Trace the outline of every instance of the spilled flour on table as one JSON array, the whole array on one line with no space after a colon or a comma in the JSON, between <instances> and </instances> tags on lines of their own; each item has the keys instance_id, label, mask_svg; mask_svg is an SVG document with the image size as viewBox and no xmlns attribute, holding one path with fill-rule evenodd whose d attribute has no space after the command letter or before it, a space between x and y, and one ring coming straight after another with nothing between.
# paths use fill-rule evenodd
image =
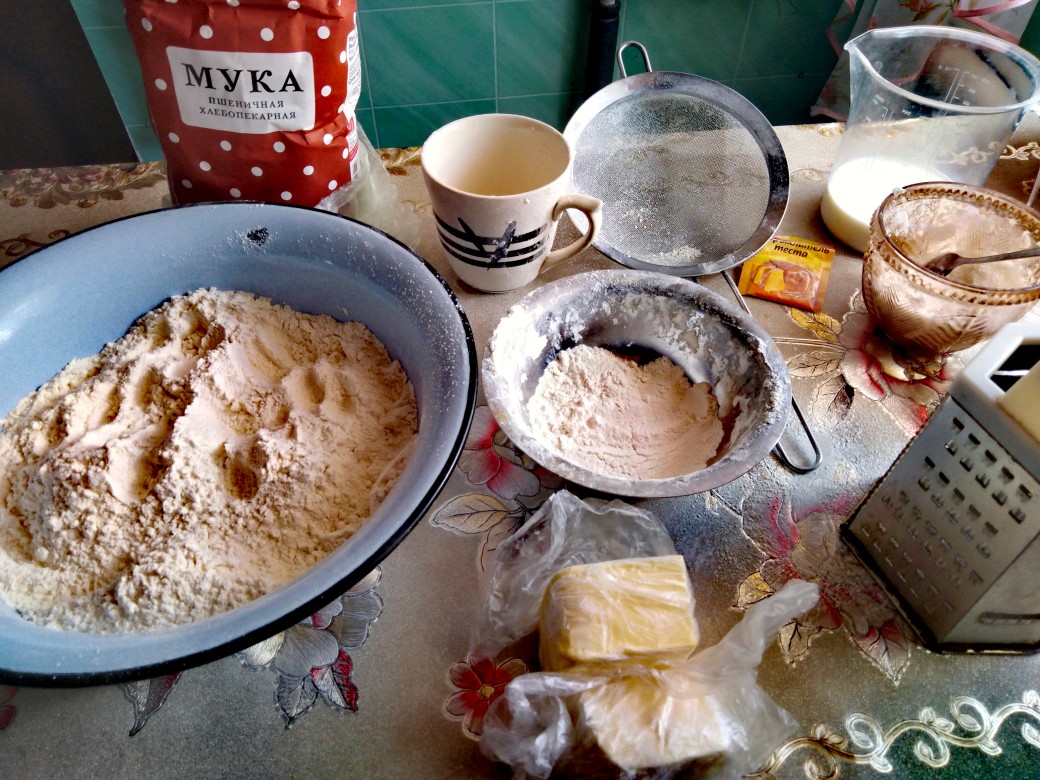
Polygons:
<instances>
[{"instance_id":1,"label":"spilled flour on table","mask_svg":"<svg viewBox=\"0 0 1040 780\"><path fill-rule=\"evenodd\" d=\"M560 352L555 361L547 367L527 405L534 433L570 462L600 474L638 479L665 479L703 469L718 450L724 431L718 416L718 404L707 381L692 385L684 371L670 359L662 356L644 366L624 358L605 348L581 345Z\"/></svg>"},{"instance_id":2,"label":"spilled flour on table","mask_svg":"<svg viewBox=\"0 0 1040 780\"><path fill-rule=\"evenodd\" d=\"M308 569L351 536L379 504L403 469L416 434L417 414L413 390L400 366L364 325L304 314L243 292L199 291L172 299L143 317L127 334L94 356L73 362L11 411L0 430L0 594L25 617L42 625L96 632L122 632L187 623L225 611L268 593Z\"/></svg>"}]
</instances>

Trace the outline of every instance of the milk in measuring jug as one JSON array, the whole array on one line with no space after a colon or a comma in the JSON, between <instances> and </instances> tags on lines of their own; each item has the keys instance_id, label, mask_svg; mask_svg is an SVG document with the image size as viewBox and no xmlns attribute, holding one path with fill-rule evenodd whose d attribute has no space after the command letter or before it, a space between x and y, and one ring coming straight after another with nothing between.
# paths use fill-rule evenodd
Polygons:
<instances>
[{"instance_id":1,"label":"milk in measuring jug","mask_svg":"<svg viewBox=\"0 0 1040 780\"><path fill-rule=\"evenodd\" d=\"M949 177L932 168L901 159L873 156L866 156L847 161L831 173L821 204L821 215L826 225L837 238L860 252L864 252L869 244L870 224L874 211L893 190L913 183L929 181L948 181Z\"/></svg>"}]
</instances>

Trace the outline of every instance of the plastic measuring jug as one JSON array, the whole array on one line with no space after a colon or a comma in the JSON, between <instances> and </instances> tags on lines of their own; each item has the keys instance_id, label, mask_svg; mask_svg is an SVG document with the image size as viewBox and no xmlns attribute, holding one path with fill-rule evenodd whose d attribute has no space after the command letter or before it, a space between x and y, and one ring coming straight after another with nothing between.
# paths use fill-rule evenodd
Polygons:
<instances>
[{"instance_id":1,"label":"plastic measuring jug","mask_svg":"<svg viewBox=\"0 0 1040 780\"><path fill-rule=\"evenodd\" d=\"M841 240L861 253L867 248L871 215L892 190L921 181L951 181L982 185L1027 109L1040 99L1040 61L1026 50L989 35L953 27L911 26L870 30L848 42L851 96L849 116L821 205L821 215L828 228Z\"/></svg>"}]
</instances>

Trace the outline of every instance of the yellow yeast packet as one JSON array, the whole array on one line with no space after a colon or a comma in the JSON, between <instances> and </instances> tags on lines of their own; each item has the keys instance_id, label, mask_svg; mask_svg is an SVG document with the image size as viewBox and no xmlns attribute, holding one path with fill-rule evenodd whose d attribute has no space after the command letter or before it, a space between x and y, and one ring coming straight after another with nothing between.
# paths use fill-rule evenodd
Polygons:
<instances>
[{"instance_id":1,"label":"yellow yeast packet","mask_svg":"<svg viewBox=\"0 0 1040 780\"><path fill-rule=\"evenodd\" d=\"M835 251L833 247L797 237L778 237L770 239L765 246L743 264L738 286L741 293L817 312L823 308L828 279Z\"/></svg>"}]
</instances>

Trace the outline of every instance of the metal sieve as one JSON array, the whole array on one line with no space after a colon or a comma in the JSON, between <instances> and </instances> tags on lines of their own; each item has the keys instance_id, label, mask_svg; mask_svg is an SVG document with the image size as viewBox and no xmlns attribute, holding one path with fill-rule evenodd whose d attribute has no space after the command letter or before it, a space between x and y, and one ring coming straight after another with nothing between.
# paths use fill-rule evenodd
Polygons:
<instances>
[{"instance_id":1,"label":"metal sieve","mask_svg":"<svg viewBox=\"0 0 1040 780\"><path fill-rule=\"evenodd\" d=\"M593 245L613 260L630 268L692 278L720 271L745 313L752 315L728 270L752 256L776 233L786 209L789 193L789 169L783 148L769 121L753 104L737 92L713 80L686 73L653 71L646 47L635 41L626 41L616 51L621 78L590 96L569 120L563 134L573 149L572 191L600 198L603 203L603 223ZM815 456L806 464L794 463L779 441L775 453L793 472L808 473L822 462L822 452L796 400L791 403ZM622 55L629 46L640 51L646 72L628 77ZM588 226L582 215L568 212L583 233Z\"/></svg>"},{"instance_id":2,"label":"metal sieve","mask_svg":"<svg viewBox=\"0 0 1040 780\"><path fill-rule=\"evenodd\" d=\"M758 251L775 233L787 206L790 176L784 151L770 123L754 105L736 91L709 79L685 73L652 71L646 47L630 40L619 47L617 57L622 77L591 96L570 119L563 133L574 150L572 175L574 191L599 198L604 204L603 226L593 245L613 260L635 269L660 271L680 276L699 276L734 267ZM631 45L641 52L647 72L628 77L621 53Z\"/></svg>"}]
</instances>

